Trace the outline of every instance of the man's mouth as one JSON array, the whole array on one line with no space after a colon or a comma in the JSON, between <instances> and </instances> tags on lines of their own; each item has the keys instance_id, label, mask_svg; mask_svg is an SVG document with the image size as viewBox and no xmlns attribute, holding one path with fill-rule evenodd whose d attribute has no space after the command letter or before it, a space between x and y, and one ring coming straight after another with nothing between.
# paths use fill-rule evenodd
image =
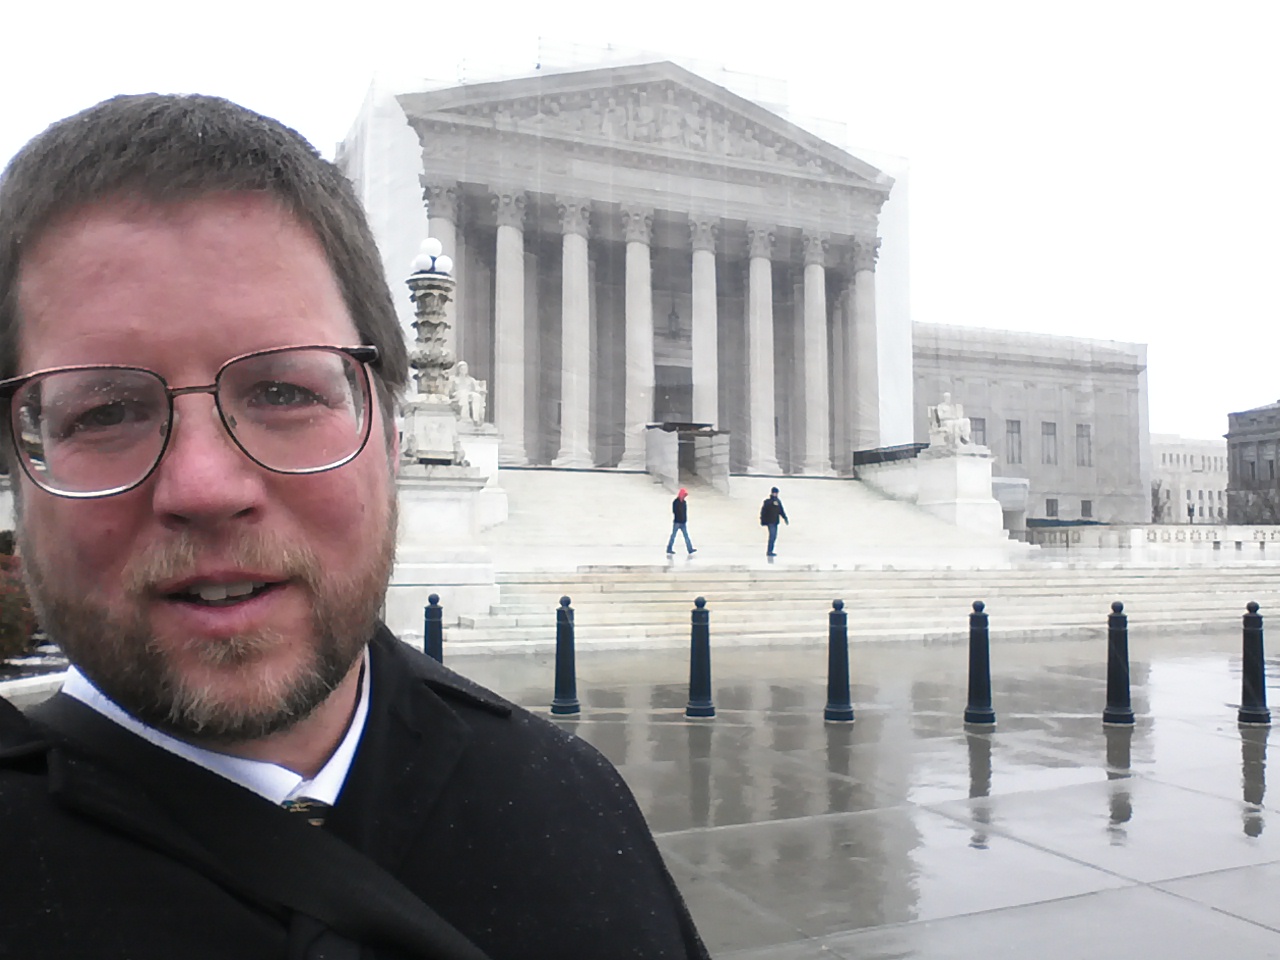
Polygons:
<instances>
[{"instance_id":1,"label":"man's mouth","mask_svg":"<svg viewBox=\"0 0 1280 960\"><path fill-rule=\"evenodd\" d=\"M169 599L205 606L218 607L229 606L243 602L279 585L280 584L257 581L240 581L242 582L194 584L167 595Z\"/></svg>"}]
</instances>

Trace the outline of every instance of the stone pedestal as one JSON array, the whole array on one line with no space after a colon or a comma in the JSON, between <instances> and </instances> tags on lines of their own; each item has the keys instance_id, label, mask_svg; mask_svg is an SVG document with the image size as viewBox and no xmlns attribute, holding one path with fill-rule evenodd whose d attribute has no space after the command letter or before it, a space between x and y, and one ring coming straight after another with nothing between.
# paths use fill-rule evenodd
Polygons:
<instances>
[{"instance_id":1,"label":"stone pedestal","mask_svg":"<svg viewBox=\"0 0 1280 960\"><path fill-rule=\"evenodd\" d=\"M500 597L494 565L487 549L478 544L482 493L489 479L483 470L475 466L403 464L398 481L399 505L398 542L396 563L385 605L384 618L393 632L409 641L421 643L423 635L423 612L430 594L437 593L444 608L446 626L457 621L457 617L487 614Z\"/></svg>"},{"instance_id":2,"label":"stone pedestal","mask_svg":"<svg viewBox=\"0 0 1280 960\"><path fill-rule=\"evenodd\" d=\"M436 395L416 399L404 404L401 452L406 460L439 464L450 464L459 459L460 449L458 445L458 418L448 397Z\"/></svg>"},{"instance_id":3,"label":"stone pedestal","mask_svg":"<svg viewBox=\"0 0 1280 960\"><path fill-rule=\"evenodd\" d=\"M992 495L992 458L988 449L977 445L967 445L961 449L931 447L921 452L916 461L917 506L960 528L976 532L1000 535L1003 531L1003 513L999 503Z\"/></svg>"},{"instance_id":4,"label":"stone pedestal","mask_svg":"<svg viewBox=\"0 0 1280 960\"><path fill-rule=\"evenodd\" d=\"M476 517L479 530L485 530L502 523L508 519L508 499L506 491L499 484L499 461L501 454L501 440L495 427L490 424L474 424L464 421L459 424L458 440L466 463L488 478L484 486L476 496Z\"/></svg>"}]
</instances>

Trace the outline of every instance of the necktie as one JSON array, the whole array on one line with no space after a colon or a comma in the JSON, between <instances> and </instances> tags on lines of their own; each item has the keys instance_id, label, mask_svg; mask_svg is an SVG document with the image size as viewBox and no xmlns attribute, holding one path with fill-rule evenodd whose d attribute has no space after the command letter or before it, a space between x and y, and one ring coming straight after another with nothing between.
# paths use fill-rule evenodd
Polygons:
<instances>
[{"instance_id":1,"label":"necktie","mask_svg":"<svg viewBox=\"0 0 1280 960\"><path fill-rule=\"evenodd\" d=\"M293 814L305 817L308 823L314 826L322 826L328 811L331 805L320 801L305 797L301 797L291 800L287 800L282 803L282 807L287 811Z\"/></svg>"}]
</instances>

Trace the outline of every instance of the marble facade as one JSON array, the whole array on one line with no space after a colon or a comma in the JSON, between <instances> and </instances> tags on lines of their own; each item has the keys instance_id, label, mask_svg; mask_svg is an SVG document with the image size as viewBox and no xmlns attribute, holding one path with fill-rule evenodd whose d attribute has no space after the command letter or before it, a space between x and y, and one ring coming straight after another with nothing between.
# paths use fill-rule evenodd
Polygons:
<instances>
[{"instance_id":1,"label":"marble facade","mask_svg":"<svg viewBox=\"0 0 1280 960\"><path fill-rule=\"evenodd\" d=\"M396 100L420 146L419 179L430 230L454 259L459 283L452 319L455 351L489 387L488 412L500 435L502 464L645 469L647 423L705 423L730 434L730 468L738 473L850 474L853 451L882 444L876 294L879 216L894 181L888 175L777 115L673 63L656 63L547 75L401 95ZM338 156L358 184L375 145L352 142Z\"/></svg>"},{"instance_id":2,"label":"marble facade","mask_svg":"<svg viewBox=\"0 0 1280 960\"><path fill-rule=\"evenodd\" d=\"M1108 523L1145 523L1150 521L1151 464L1148 419L1145 345L955 326L916 323L913 330L917 441L929 439L928 405L948 391L964 407L973 443L990 448L996 478L1027 480L1026 517L1032 520L1089 521Z\"/></svg>"}]
</instances>

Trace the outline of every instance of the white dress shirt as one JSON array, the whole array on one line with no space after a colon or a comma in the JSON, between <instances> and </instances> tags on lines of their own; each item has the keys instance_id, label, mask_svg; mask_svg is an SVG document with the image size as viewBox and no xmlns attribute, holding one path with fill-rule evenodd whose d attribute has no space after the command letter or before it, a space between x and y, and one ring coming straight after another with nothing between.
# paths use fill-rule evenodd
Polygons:
<instances>
[{"instance_id":1,"label":"white dress shirt","mask_svg":"<svg viewBox=\"0 0 1280 960\"><path fill-rule=\"evenodd\" d=\"M277 764L219 753L178 739L144 724L129 714L99 690L74 665L68 670L62 691L151 743L232 781L276 804L304 797L331 805L335 804L344 784L366 723L370 692L369 652L366 647L355 713L342 740L333 754L315 777L308 779Z\"/></svg>"}]
</instances>

